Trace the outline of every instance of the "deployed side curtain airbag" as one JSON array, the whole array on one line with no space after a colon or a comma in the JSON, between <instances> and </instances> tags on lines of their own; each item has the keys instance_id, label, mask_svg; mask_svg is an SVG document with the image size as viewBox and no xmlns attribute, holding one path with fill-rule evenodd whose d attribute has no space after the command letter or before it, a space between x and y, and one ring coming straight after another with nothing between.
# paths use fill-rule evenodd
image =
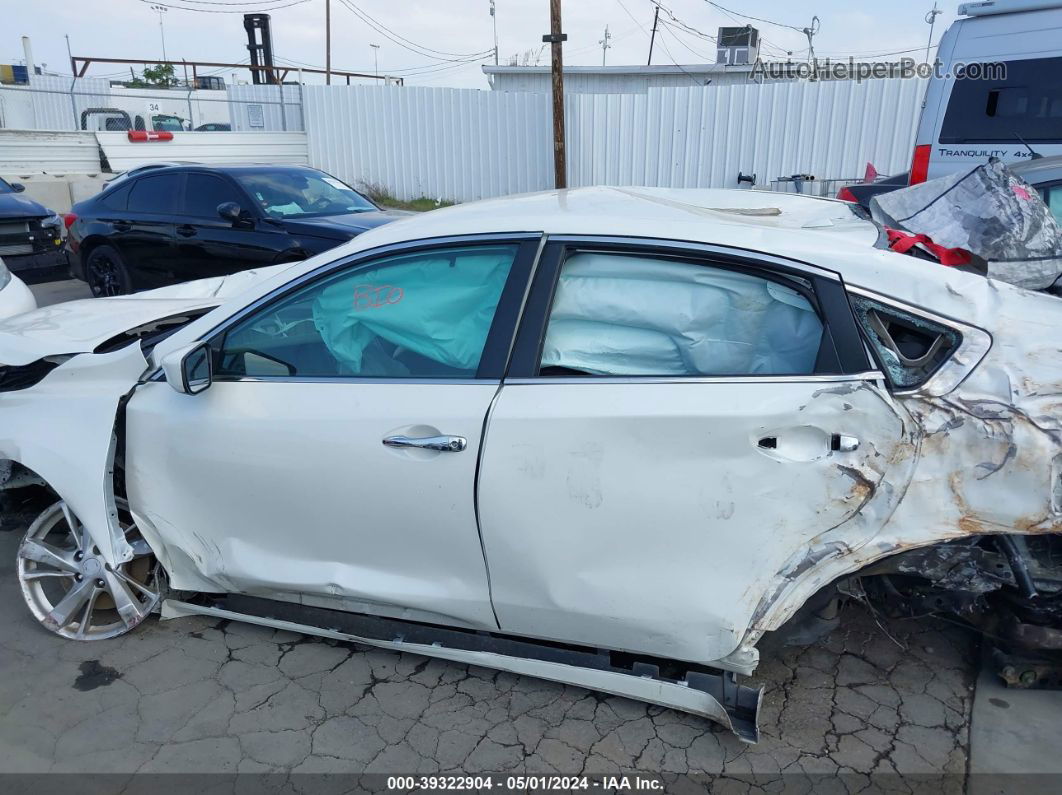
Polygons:
<instances>
[{"instance_id":1,"label":"deployed side curtain airbag","mask_svg":"<svg viewBox=\"0 0 1062 795\"><path fill-rule=\"evenodd\" d=\"M810 374L814 369L822 334L822 322L806 298L797 290L757 276L703 265L602 253L578 253L567 260L562 269L542 355L542 368L556 367L601 375L661 375Z\"/></svg>"},{"instance_id":2,"label":"deployed side curtain airbag","mask_svg":"<svg viewBox=\"0 0 1062 795\"><path fill-rule=\"evenodd\" d=\"M394 368L394 358L409 353L474 376L515 252L514 246L494 248L440 251L437 256L422 254L389 262L386 266L356 271L323 289L313 304L313 320L329 352L353 375L394 375L382 367L386 360Z\"/></svg>"}]
</instances>

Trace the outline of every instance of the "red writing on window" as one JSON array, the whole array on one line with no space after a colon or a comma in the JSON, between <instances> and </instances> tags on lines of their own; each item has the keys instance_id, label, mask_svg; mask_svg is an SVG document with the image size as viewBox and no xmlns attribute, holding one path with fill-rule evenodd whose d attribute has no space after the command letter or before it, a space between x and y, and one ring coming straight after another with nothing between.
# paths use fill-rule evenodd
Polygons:
<instances>
[{"instance_id":1,"label":"red writing on window","mask_svg":"<svg viewBox=\"0 0 1062 795\"><path fill-rule=\"evenodd\" d=\"M366 285L356 285L353 290L353 310L358 311L380 309L386 306L399 303L404 298L404 291L401 287L386 285L380 286L364 284Z\"/></svg>"}]
</instances>

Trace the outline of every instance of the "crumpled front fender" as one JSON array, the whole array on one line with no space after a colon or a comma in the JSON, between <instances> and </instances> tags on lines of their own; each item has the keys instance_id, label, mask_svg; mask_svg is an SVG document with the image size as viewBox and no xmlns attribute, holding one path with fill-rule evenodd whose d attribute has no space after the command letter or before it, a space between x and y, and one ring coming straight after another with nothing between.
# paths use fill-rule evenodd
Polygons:
<instances>
[{"instance_id":1,"label":"crumpled front fender","mask_svg":"<svg viewBox=\"0 0 1062 795\"><path fill-rule=\"evenodd\" d=\"M34 387L0 394L0 460L11 459L34 471L69 505L107 562L115 566L130 559L133 553L120 527L114 498L113 475L116 415L123 399L137 383L148 366L138 344L108 354L74 356L52 371Z\"/></svg>"}]
</instances>

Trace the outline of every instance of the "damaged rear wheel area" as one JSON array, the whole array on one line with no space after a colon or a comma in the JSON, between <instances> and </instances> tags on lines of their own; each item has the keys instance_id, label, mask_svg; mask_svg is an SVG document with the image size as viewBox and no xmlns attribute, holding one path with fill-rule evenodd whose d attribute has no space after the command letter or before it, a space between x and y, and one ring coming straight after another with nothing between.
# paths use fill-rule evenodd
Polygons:
<instances>
[{"instance_id":1,"label":"damaged rear wheel area","mask_svg":"<svg viewBox=\"0 0 1062 795\"><path fill-rule=\"evenodd\" d=\"M60 501L44 510L30 526L19 548L17 562L17 573L24 598L33 615L43 627L63 637L78 640L101 640L119 636L138 626L159 603L162 580L161 568L150 548L138 531L124 503L118 502L120 524L134 553L133 558L117 567L110 567L66 502Z\"/></svg>"},{"instance_id":2,"label":"damaged rear wheel area","mask_svg":"<svg viewBox=\"0 0 1062 795\"><path fill-rule=\"evenodd\" d=\"M1062 689L1062 535L981 535L908 551L883 560L833 585L837 596L863 602L868 608L898 619L915 619L932 616L960 622L980 633L989 649L993 669L1009 687Z\"/></svg>"}]
</instances>

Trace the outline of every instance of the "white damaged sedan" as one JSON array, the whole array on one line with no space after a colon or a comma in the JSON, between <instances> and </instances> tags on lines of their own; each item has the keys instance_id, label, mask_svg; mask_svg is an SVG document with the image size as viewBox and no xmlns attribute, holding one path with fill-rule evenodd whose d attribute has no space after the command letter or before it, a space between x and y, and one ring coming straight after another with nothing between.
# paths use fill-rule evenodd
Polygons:
<instances>
[{"instance_id":1,"label":"white damaged sedan","mask_svg":"<svg viewBox=\"0 0 1062 795\"><path fill-rule=\"evenodd\" d=\"M9 271L4 262L0 258L0 320L19 314L36 309L37 305L33 294L23 281Z\"/></svg>"},{"instance_id":2,"label":"white damaged sedan","mask_svg":"<svg viewBox=\"0 0 1062 795\"><path fill-rule=\"evenodd\" d=\"M878 228L841 202L791 195L732 191L591 188L462 205L389 224L303 263L203 284L50 307L0 323L0 483L46 483L56 502L32 524L19 550L18 573L27 605L45 629L75 640L104 640L134 628L157 608L164 619L204 613L567 682L704 715L754 742L760 692L738 681L755 670L765 634L804 642L832 628L838 600L855 597L903 614L947 613L993 634L1007 663L1033 658L1041 673L1062 642L1062 301L883 249Z\"/></svg>"}]
</instances>

